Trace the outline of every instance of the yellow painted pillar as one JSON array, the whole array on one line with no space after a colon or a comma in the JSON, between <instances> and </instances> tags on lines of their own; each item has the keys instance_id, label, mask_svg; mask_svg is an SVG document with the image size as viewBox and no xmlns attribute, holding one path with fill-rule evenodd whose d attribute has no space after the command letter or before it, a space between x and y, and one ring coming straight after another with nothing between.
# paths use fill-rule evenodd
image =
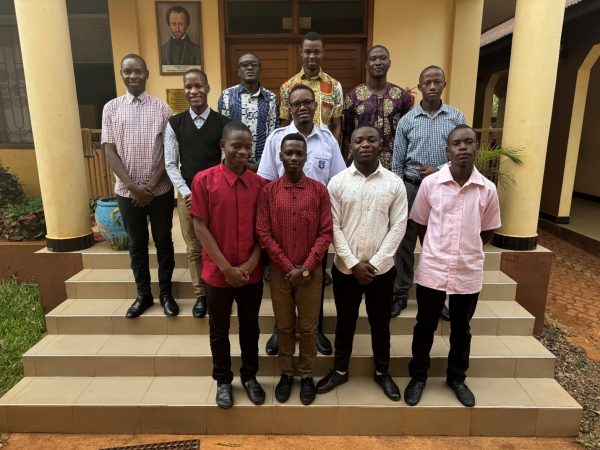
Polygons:
<instances>
[{"instance_id":1,"label":"yellow painted pillar","mask_svg":"<svg viewBox=\"0 0 600 450\"><path fill-rule=\"evenodd\" d=\"M493 243L499 247L517 250L533 250L537 244L537 227L547 145L556 80L560 41L565 5L565 0L517 0L511 54L503 135L503 146L520 146L523 150L524 165L520 167L511 167L516 183L512 189L500 192L500 199L502 218L502 227L494 237Z\"/></svg>"},{"instance_id":2,"label":"yellow painted pillar","mask_svg":"<svg viewBox=\"0 0 600 450\"><path fill-rule=\"evenodd\" d=\"M65 0L14 0L24 70L40 185L47 227L47 248L52 251L71 251L93 246L93 235L89 225L88 196L85 175L78 108Z\"/></svg>"},{"instance_id":3,"label":"yellow painted pillar","mask_svg":"<svg viewBox=\"0 0 600 450\"><path fill-rule=\"evenodd\" d=\"M476 91L476 84L480 46L480 40L483 9L483 0L455 0L450 66L447 72L448 92L448 103L462 111L468 124L472 124Z\"/></svg>"},{"instance_id":4,"label":"yellow painted pillar","mask_svg":"<svg viewBox=\"0 0 600 450\"><path fill-rule=\"evenodd\" d=\"M590 74L592 68L600 56L600 43L593 46L578 70L575 92L572 110L567 148L562 186L559 207L558 217L569 217L570 213L578 158L580 144L584 118Z\"/></svg>"}]
</instances>

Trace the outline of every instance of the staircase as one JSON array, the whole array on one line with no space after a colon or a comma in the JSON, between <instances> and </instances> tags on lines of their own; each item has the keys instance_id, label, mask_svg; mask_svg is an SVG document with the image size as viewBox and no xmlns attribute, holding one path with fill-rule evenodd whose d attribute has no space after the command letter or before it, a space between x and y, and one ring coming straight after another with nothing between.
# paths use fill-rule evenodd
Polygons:
<instances>
[{"instance_id":1,"label":"staircase","mask_svg":"<svg viewBox=\"0 0 600 450\"><path fill-rule=\"evenodd\" d=\"M269 288L267 284L260 312L260 369L258 378L268 394L264 406L251 405L237 377L234 381L235 407L228 411L215 406L216 383L211 378L212 363L208 335L208 319L194 319L191 314L194 298L178 223L173 224L177 265L173 276L175 296L182 310L177 318L167 318L157 304L136 320L126 320L125 313L136 294L128 253L111 251L104 242L82 252L84 270L66 281L68 299L46 315L48 334L23 355L25 377L0 400L0 431L25 432L92 433L272 434L351 435L432 435L537 436L576 436L583 409L553 380L554 356L532 336L534 318L515 301L516 283L500 271L500 249L487 245L483 289L472 323L473 341L467 382L476 396L476 407L464 408L444 384L448 349L449 324L441 321L433 346L430 378L419 405L413 407L389 401L372 379L373 370L368 321L362 304L350 367L350 381L306 407L300 403L298 378L289 401L280 405L272 394L280 374L276 357L268 357L263 351L274 324ZM407 309L391 321L391 372L403 392L408 380L407 369L416 310L413 290ZM335 324L335 307L330 286L326 291L324 330L333 339ZM241 362L238 335L231 335L233 370L237 375ZM333 357L317 356L316 379L324 375L333 365ZM230 329L234 332L239 328L234 306ZM156 266L155 251L150 260ZM151 278L157 280L156 267ZM153 283L155 297L158 285Z\"/></svg>"}]
</instances>

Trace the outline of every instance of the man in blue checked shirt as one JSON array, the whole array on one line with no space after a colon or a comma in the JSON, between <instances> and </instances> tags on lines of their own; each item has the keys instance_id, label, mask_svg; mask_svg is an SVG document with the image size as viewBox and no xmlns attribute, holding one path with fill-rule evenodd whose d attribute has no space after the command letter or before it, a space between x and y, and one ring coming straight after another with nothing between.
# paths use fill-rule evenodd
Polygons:
<instances>
[{"instance_id":1,"label":"man in blue checked shirt","mask_svg":"<svg viewBox=\"0 0 600 450\"><path fill-rule=\"evenodd\" d=\"M422 179L435 172L449 161L446 150L448 134L458 125L466 123L463 113L455 108L442 102L441 96L446 84L445 74L442 68L433 65L424 69L420 74L418 88L422 95L421 102L401 118L397 128L394 142L392 162L392 171L403 179L406 188L409 212L416 197ZM395 255L395 263L397 274L394 286L394 294L392 304L392 317L397 317L407 305L408 293L413 281L414 251L417 237L417 225L409 220L404 237ZM441 314L443 319L449 320L449 313L445 305Z\"/></svg>"},{"instance_id":2,"label":"man in blue checked shirt","mask_svg":"<svg viewBox=\"0 0 600 450\"><path fill-rule=\"evenodd\" d=\"M260 161L267 136L275 129L279 127L279 113L277 99L274 93L261 86L259 80L261 69L261 63L257 56L251 53L246 53L238 59L238 73L241 84L225 89L221 94L218 100L218 112L234 120L240 121L250 128L253 138L253 152L247 167L256 172Z\"/></svg>"}]
</instances>

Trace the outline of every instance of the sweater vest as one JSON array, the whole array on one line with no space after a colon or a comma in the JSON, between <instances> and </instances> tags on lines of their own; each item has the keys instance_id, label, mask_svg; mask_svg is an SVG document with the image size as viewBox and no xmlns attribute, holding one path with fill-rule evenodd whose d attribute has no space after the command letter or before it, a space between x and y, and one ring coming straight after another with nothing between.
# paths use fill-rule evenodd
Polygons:
<instances>
[{"instance_id":1,"label":"sweater vest","mask_svg":"<svg viewBox=\"0 0 600 450\"><path fill-rule=\"evenodd\" d=\"M205 122L200 129L197 128L188 110L187 111L177 114L169 118L169 122L176 135L179 147L180 165L181 173L187 185L191 188L191 183L195 175L201 171L221 163L221 149L219 143L222 136L223 127L231 120L217 112L211 110Z\"/></svg>"}]
</instances>

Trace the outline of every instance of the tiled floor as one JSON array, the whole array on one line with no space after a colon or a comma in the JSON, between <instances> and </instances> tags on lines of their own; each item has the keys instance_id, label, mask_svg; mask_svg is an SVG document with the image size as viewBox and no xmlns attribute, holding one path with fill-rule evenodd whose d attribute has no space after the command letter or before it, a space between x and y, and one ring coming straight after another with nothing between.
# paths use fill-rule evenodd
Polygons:
<instances>
[{"instance_id":1,"label":"tiled floor","mask_svg":"<svg viewBox=\"0 0 600 450\"><path fill-rule=\"evenodd\" d=\"M600 203L575 197L573 197L572 202L570 218L570 223L561 226L572 231L579 233L594 239L600 242Z\"/></svg>"}]
</instances>

